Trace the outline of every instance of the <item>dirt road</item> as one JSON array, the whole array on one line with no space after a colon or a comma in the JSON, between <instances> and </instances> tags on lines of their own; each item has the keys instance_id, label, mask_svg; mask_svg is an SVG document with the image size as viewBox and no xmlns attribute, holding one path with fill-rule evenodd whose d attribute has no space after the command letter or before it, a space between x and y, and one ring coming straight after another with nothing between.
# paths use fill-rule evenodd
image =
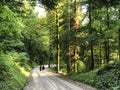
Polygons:
<instances>
[{"instance_id":1,"label":"dirt road","mask_svg":"<svg viewBox=\"0 0 120 90\"><path fill-rule=\"evenodd\" d=\"M58 74L51 72L46 69L47 70L43 71L40 72L38 67L32 70L29 79L28 77L28 82L25 87L24 90L96 90L88 86L83 84L79 85L75 85L75 83L69 82L65 80L58 77L57 76Z\"/></svg>"}]
</instances>

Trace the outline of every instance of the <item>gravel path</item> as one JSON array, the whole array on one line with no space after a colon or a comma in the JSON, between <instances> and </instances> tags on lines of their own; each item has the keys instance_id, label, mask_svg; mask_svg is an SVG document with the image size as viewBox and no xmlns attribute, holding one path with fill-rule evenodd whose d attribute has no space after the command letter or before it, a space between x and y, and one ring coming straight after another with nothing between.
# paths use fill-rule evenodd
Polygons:
<instances>
[{"instance_id":1,"label":"gravel path","mask_svg":"<svg viewBox=\"0 0 120 90\"><path fill-rule=\"evenodd\" d=\"M38 66L37 68L36 68L32 70L30 75L28 79L28 81L25 87L24 86L24 90L95 90L95 89L91 87L81 83L72 82L72 81L65 79L59 77L59 74L51 72L46 69L45 71L41 71L40 73L39 68Z\"/></svg>"}]
</instances>

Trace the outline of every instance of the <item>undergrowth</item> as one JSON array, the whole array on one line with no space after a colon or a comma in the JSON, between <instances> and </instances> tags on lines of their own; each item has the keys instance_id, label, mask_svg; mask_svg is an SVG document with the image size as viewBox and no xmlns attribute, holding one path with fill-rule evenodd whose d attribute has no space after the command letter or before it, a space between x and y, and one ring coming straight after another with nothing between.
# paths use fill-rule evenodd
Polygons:
<instances>
[{"instance_id":1,"label":"undergrowth","mask_svg":"<svg viewBox=\"0 0 120 90\"><path fill-rule=\"evenodd\" d=\"M11 57L11 56L7 54L3 54L1 55L0 56L0 90L22 90L26 82L27 78L27 76L21 71L23 67L19 66L18 62L15 62L14 59L15 58L17 57Z\"/></svg>"},{"instance_id":2,"label":"undergrowth","mask_svg":"<svg viewBox=\"0 0 120 90\"><path fill-rule=\"evenodd\" d=\"M107 90L105 89L112 90L120 90L120 62L118 62L111 64L107 65L104 67L97 70L89 71L91 72L82 73L78 73L69 75L68 77L74 80L85 83L85 84L89 84L90 85L97 88L99 90Z\"/></svg>"}]
</instances>

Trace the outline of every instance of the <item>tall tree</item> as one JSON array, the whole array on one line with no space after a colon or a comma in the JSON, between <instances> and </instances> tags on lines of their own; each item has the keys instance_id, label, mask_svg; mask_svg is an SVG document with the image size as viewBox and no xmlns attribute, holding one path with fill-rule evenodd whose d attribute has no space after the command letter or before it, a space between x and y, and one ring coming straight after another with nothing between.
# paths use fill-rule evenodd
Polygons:
<instances>
[{"instance_id":1,"label":"tall tree","mask_svg":"<svg viewBox=\"0 0 120 90\"><path fill-rule=\"evenodd\" d=\"M74 8L73 12L74 14L73 19L72 26L71 29L72 27L75 31L76 33L76 31L79 27L79 26L81 15L80 7L79 0L73 0L74 7L72 8ZM79 45L77 46L76 42L77 44L77 39L74 35L73 39L74 37L75 42L73 46L73 50L74 48L73 52L74 56L73 55L74 65L74 72L77 72L77 62L78 58L77 57L78 53L77 52L78 50L77 49Z\"/></svg>"},{"instance_id":2,"label":"tall tree","mask_svg":"<svg viewBox=\"0 0 120 90\"><path fill-rule=\"evenodd\" d=\"M89 16L89 31L90 35L91 35L93 31L92 30L92 1L90 0L88 0L88 4L89 4L88 8ZM94 59L93 46L93 40L91 38L90 43L90 49L91 55L89 60L91 61L89 61L90 65L89 68L91 69L89 70L94 69Z\"/></svg>"},{"instance_id":3,"label":"tall tree","mask_svg":"<svg viewBox=\"0 0 120 90\"><path fill-rule=\"evenodd\" d=\"M56 9L56 56L57 64L56 62L57 68L57 72L59 72L60 67L59 63L60 65L60 48L59 35L59 12L57 7Z\"/></svg>"},{"instance_id":4,"label":"tall tree","mask_svg":"<svg viewBox=\"0 0 120 90\"><path fill-rule=\"evenodd\" d=\"M120 47L120 27L119 30L119 34L118 32L119 40L119 47ZM120 59L120 48L119 49L118 47L119 55L119 61ZM120 8L119 10L119 21L120 19Z\"/></svg>"}]
</instances>

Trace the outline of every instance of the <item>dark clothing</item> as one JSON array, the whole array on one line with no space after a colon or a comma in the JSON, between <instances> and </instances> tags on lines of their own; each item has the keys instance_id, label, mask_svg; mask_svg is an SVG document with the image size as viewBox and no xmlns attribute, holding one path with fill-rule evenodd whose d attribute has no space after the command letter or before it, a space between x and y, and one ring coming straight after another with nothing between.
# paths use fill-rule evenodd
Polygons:
<instances>
[{"instance_id":1,"label":"dark clothing","mask_svg":"<svg viewBox=\"0 0 120 90\"><path fill-rule=\"evenodd\" d=\"M46 69L45 68L43 64L42 70Z\"/></svg>"},{"instance_id":2,"label":"dark clothing","mask_svg":"<svg viewBox=\"0 0 120 90\"><path fill-rule=\"evenodd\" d=\"M40 66L39 68L41 72L42 68L42 67Z\"/></svg>"}]
</instances>

